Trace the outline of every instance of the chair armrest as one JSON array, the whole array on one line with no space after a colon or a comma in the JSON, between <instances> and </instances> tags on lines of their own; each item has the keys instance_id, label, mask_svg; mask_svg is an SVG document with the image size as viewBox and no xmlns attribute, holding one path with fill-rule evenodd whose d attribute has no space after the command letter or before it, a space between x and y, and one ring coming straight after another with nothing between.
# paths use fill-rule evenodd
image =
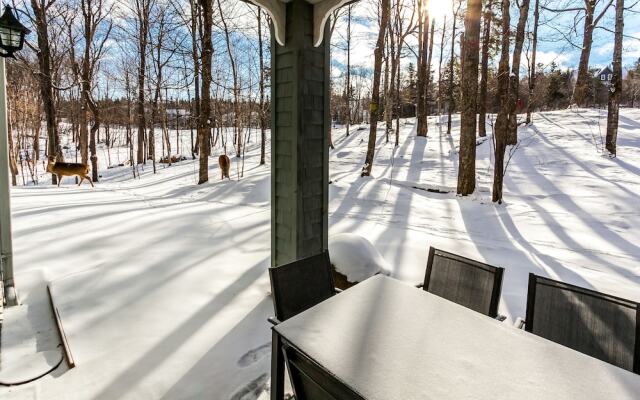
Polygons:
<instances>
[{"instance_id":1,"label":"chair armrest","mask_svg":"<svg viewBox=\"0 0 640 400\"><path fill-rule=\"evenodd\" d=\"M520 317L518 317L514 323L514 326L518 329L524 329L526 323L525 320Z\"/></svg>"},{"instance_id":2,"label":"chair armrest","mask_svg":"<svg viewBox=\"0 0 640 400\"><path fill-rule=\"evenodd\" d=\"M494 318L497 320L501 322L505 321L507 318L506 316L499 314Z\"/></svg>"},{"instance_id":3,"label":"chair armrest","mask_svg":"<svg viewBox=\"0 0 640 400\"><path fill-rule=\"evenodd\" d=\"M278 325L280 322L277 318L273 317L268 317L267 319L269 323L271 323L273 325Z\"/></svg>"}]
</instances>

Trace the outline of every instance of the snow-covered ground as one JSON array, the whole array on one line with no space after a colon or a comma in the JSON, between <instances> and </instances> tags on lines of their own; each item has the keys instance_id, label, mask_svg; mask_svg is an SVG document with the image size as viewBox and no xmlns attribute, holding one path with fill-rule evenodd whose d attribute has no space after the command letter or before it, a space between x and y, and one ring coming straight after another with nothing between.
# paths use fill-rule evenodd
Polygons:
<instances>
[{"instance_id":1,"label":"snow-covered ground","mask_svg":"<svg viewBox=\"0 0 640 400\"><path fill-rule=\"evenodd\" d=\"M61 188L44 185L13 189L12 195L16 279L23 306L6 310L2 349L3 366L12 353L52 350L57 344L46 296L46 283L50 283L65 326L77 367L69 370L63 365L50 375L28 385L0 389L2 399L218 399L247 400L268 397L270 333L266 317L272 314L267 270L270 251L270 166L260 166L256 142L247 153L244 178L237 180L237 161L233 158L232 181L220 181L216 157L211 157L211 183L196 186L197 164L189 160L167 168L160 166L154 176L146 166L141 178L132 180L130 166L107 170L96 188L71 186L71 179ZM417 284L423 278L429 245L506 267L500 311L511 321L524 315L528 272L533 272L640 302L640 110L621 110L618 159L602 157L606 111L572 110L536 114L534 125L520 130L520 144L513 151L505 182L505 204L495 206L490 200L493 155L491 139L477 146L477 194L468 198L455 197L457 166L457 119L452 138L432 119L428 138L416 138L412 119L403 122L399 148L385 142L382 128L372 178L358 177L366 149L367 130L355 131L345 139L343 129L333 130L334 149L331 154L330 234L353 233L366 237L382 254L394 277ZM36 334L27 338L22 333L30 330Z\"/></svg>"}]
</instances>

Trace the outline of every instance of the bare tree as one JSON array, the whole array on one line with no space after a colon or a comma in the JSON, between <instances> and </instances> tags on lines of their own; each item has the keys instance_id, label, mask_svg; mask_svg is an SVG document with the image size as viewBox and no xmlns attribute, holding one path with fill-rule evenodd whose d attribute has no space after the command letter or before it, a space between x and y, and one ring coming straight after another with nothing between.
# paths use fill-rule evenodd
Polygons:
<instances>
[{"instance_id":1,"label":"bare tree","mask_svg":"<svg viewBox=\"0 0 640 400\"><path fill-rule=\"evenodd\" d=\"M98 181L98 160L96 148L96 135L100 127L100 112L93 95L94 83L96 71L105 51L105 45L109 39L112 28L112 22L108 18L113 6L106 7L103 0L81 0L82 24L81 28L82 46L82 57L78 64L75 59L71 59L75 66L76 74L80 79L81 102L80 119L80 136L81 162L87 164L89 160L88 153L91 152L92 178L93 183ZM71 25L69 34L71 48L75 46ZM88 128L88 112L92 113L92 122L89 132Z\"/></svg>"},{"instance_id":2,"label":"bare tree","mask_svg":"<svg viewBox=\"0 0 640 400\"><path fill-rule=\"evenodd\" d=\"M529 88L527 107L526 124L530 124L532 120L532 113L534 106L534 101L533 101L536 82L536 61L538 37L539 15L539 0L535 0L534 9L534 19L532 37L532 44L530 64L530 71L528 81L528 90Z\"/></svg>"},{"instance_id":3,"label":"bare tree","mask_svg":"<svg viewBox=\"0 0 640 400\"><path fill-rule=\"evenodd\" d=\"M151 51L151 60L153 75L150 80L153 85L153 94L151 106L150 130L148 135L149 145L149 155L152 160L154 173L156 172L155 133L154 127L158 116L162 114L161 122L163 135L161 140L166 151L163 162L171 166L171 143L169 136L165 110L160 110L163 88L165 92L165 103L167 99L168 82L165 71L180 48L184 37L179 34L179 28L174 19L173 9L164 4L159 4L152 8L150 16L150 29L152 33L149 37L149 47ZM178 115L178 109L175 114Z\"/></svg>"},{"instance_id":4,"label":"bare tree","mask_svg":"<svg viewBox=\"0 0 640 400\"><path fill-rule=\"evenodd\" d=\"M588 97L590 76L589 69L589 62L591 50L593 42L593 33L611 5L612 5L614 0L575 0L569 2L558 8L548 7L544 6L543 9L551 12L560 13L569 13L575 15L573 24L576 25L578 20L583 19L583 25L582 42L580 46L574 45L581 53L578 67L578 71L572 99L573 104L580 106L585 106ZM603 4L598 13L596 15L596 10L599 4ZM569 39L565 33L561 32L562 36ZM571 30L575 30L575 25Z\"/></svg>"},{"instance_id":5,"label":"bare tree","mask_svg":"<svg viewBox=\"0 0 640 400\"><path fill-rule=\"evenodd\" d=\"M616 146L618 129L620 98L622 90L622 48L624 24L624 0L616 0L616 17L613 62L613 74L611 84L611 88L609 92L606 140L606 148L610 155L615 157L617 150Z\"/></svg>"},{"instance_id":6,"label":"bare tree","mask_svg":"<svg viewBox=\"0 0 640 400\"><path fill-rule=\"evenodd\" d=\"M475 148L478 81L479 49L482 4L482 0L467 0L467 5L465 17L464 50L462 62L461 97L461 119L459 165L457 193L464 196L472 194L475 189L475 161L476 157Z\"/></svg>"},{"instance_id":7,"label":"bare tree","mask_svg":"<svg viewBox=\"0 0 640 400\"><path fill-rule=\"evenodd\" d=\"M504 174L504 158L507 144L509 109L509 98L510 82L509 75L510 19L510 0L502 0L502 9L501 13L502 23L501 48L501 55L499 63L497 78L497 94L500 100L500 108L496 119L494 136L495 144L495 153L494 176L492 196L492 201L502 203L503 182Z\"/></svg>"},{"instance_id":8,"label":"bare tree","mask_svg":"<svg viewBox=\"0 0 640 400\"><path fill-rule=\"evenodd\" d=\"M516 31L511 69L511 73L509 77L509 120L507 144L514 145L517 143L517 106L519 98L519 79L521 56L524 42L526 22L528 18L529 4L529 0L522 0L519 6L519 18Z\"/></svg>"},{"instance_id":9,"label":"bare tree","mask_svg":"<svg viewBox=\"0 0 640 400\"><path fill-rule=\"evenodd\" d=\"M54 96L54 91L52 55L49 37L49 13L56 0L31 0L31 8L33 11L33 22L37 36L37 42L38 44L36 53L38 57L40 93L42 99L47 128L48 144L47 152L49 156L54 157L59 161L63 161L61 148L59 143L58 120ZM52 173L52 183L57 184L57 177Z\"/></svg>"},{"instance_id":10,"label":"bare tree","mask_svg":"<svg viewBox=\"0 0 640 400\"><path fill-rule=\"evenodd\" d=\"M260 147L261 151L260 156L260 165L265 165L266 139L266 133L267 125L265 97L265 82L266 78L264 60L264 49L262 31L262 12L261 8L258 8L257 16L258 32L259 60L259 66L260 70L259 75L259 89L260 93L259 110L260 127L261 135Z\"/></svg>"},{"instance_id":11,"label":"bare tree","mask_svg":"<svg viewBox=\"0 0 640 400\"><path fill-rule=\"evenodd\" d=\"M478 97L478 128L480 137L486 137L486 120L487 98L489 49L491 40L491 26L493 15L493 0L486 1L483 22L483 28L481 58L481 70L480 85Z\"/></svg>"},{"instance_id":12,"label":"bare tree","mask_svg":"<svg viewBox=\"0 0 640 400\"><path fill-rule=\"evenodd\" d=\"M233 119L234 141L236 145L236 157L240 157L242 154L243 142L242 133L240 127L240 118L239 116L240 112L239 108L240 104L240 91L236 61L233 50L228 25L223 12L220 0L217 0L221 20L225 36L226 48L232 71L233 85L233 95L234 99L233 106Z\"/></svg>"},{"instance_id":13,"label":"bare tree","mask_svg":"<svg viewBox=\"0 0 640 400\"><path fill-rule=\"evenodd\" d=\"M132 130L131 124L132 122L132 88L130 76L130 70L126 64L123 67L124 72L125 86L127 109L126 128L127 142L129 146L129 158L132 169L133 178L136 179L136 165L134 162L134 150Z\"/></svg>"},{"instance_id":14,"label":"bare tree","mask_svg":"<svg viewBox=\"0 0 640 400\"><path fill-rule=\"evenodd\" d=\"M428 132L427 105L426 96L428 81L428 76L431 74L427 67L429 35L429 17L426 5L428 0L420 0L419 5L418 40L418 63L416 89L416 102L417 126L416 130L418 136L426 137Z\"/></svg>"},{"instance_id":15,"label":"bare tree","mask_svg":"<svg viewBox=\"0 0 640 400\"><path fill-rule=\"evenodd\" d=\"M199 176L198 185L208 181L208 159L210 151L210 128L211 108L210 93L212 76L211 73L213 48L212 39L213 11L212 0L198 0L200 8L200 13L202 17L202 51L200 63L201 63L202 82L201 89L201 105L199 122L198 126L199 158Z\"/></svg>"},{"instance_id":16,"label":"bare tree","mask_svg":"<svg viewBox=\"0 0 640 400\"><path fill-rule=\"evenodd\" d=\"M349 137L351 120L351 48L351 26L352 6L350 3L347 7L347 17L346 40L346 81L344 90L345 112L345 123L346 127L345 132L345 136Z\"/></svg>"},{"instance_id":17,"label":"bare tree","mask_svg":"<svg viewBox=\"0 0 640 400\"><path fill-rule=\"evenodd\" d=\"M145 148L146 136L145 94L145 83L147 64L147 54L150 17L151 10L154 0L133 0L133 10L136 21L136 29L138 52L137 91L137 103L136 114L138 127L137 144L137 164L146 164L147 152Z\"/></svg>"},{"instance_id":18,"label":"bare tree","mask_svg":"<svg viewBox=\"0 0 640 400\"><path fill-rule=\"evenodd\" d=\"M453 17L452 32L450 56L448 76L448 98L447 103L448 109L447 130L447 134L451 135L452 115L455 107L454 88L454 75L455 53L455 45L457 33L457 23L458 15L460 11L462 3L462 0L452 0Z\"/></svg>"},{"instance_id":19,"label":"bare tree","mask_svg":"<svg viewBox=\"0 0 640 400\"><path fill-rule=\"evenodd\" d=\"M365 162L362 171L361 176L370 176L372 169L375 150L377 131L377 124L379 116L380 96L380 78L382 66L382 61L386 32L388 25L390 10L390 0L380 0L381 13L380 26L374 54L374 63L373 82L371 95L370 112L370 126L369 137Z\"/></svg>"},{"instance_id":20,"label":"bare tree","mask_svg":"<svg viewBox=\"0 0 640 400\"><path fill-rule=\"evenodd\" d=\"M438 113L439 119L442 114L442 99L443 95L442 91L443 87L443 71L442 66L445 41L446 23L446 15L443 19L442 32L440 43L440 50L438 72L438 91L437 95L438 105L437 104L438 109Z\"/></svg>"}]
</instances>

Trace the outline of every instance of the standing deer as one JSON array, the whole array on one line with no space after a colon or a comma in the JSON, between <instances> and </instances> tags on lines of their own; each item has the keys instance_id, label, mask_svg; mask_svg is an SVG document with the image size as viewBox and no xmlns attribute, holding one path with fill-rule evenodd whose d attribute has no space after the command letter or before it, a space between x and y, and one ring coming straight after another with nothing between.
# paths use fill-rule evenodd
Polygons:
<instances>
[{"instance_id":1,"label":"standing deer","mask_svg":"<svg viewBox=\"0 0 640 400\"><path fill-rule=\"evenodd\" d=\"M230 179L229 173L230 171L230 160L228 156L223 154L219 156L219 165L221 172L221 179L222 181L225 177L229 179Z\"/></svg>"},{"instance_id":2,"label":"standing deer","mask_svg":"<svg viewBox=\"0 0 640 400\"><path fill-rule=\"evenodd\" d=\"M58 179L57 187L59 187L63 176L76 176L80 177L80 181L78 185L79 187L86 178L88 180L92 187L94 187L91 177L88 176L89 168L87 164L79 163L74 163L56 162L55 157L49 157L47 166L46 170L50 173L57 175Z\"/></svg>"}]
</instances>

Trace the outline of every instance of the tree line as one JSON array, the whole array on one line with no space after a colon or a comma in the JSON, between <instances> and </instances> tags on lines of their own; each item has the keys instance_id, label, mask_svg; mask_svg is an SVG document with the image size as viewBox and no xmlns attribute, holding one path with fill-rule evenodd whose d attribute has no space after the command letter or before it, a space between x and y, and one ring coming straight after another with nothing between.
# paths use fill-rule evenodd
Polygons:
<instances>
[{"instance_id":1,"label":"tree line","mask_svg":"<svg viewBox=\"0 0 640 400\"><path fill-rule=\"evenodd\" d=\"M625 95L632 105L636 103L635 86L637 64L628 72L623 91L622 49L625 10L634 10L637 2L625 8L624 0L568 0L561 2L537 0L452 0L448 33L446 18L432 19L429 14L429 0L403 1L379 0L378 5L378 32L374 55L373 79L371 92L369 138L362 176L370 176L373 165L378 121L390 114L400 118L402 107L394 90L399 90L399 77L394 83L394 70L406 32L416 32L417 46L412 52L417 62L415 93L417 136L426 136L428 129L429 101L435 99L439 114L447 112L447 134L451 134L451 112L459 111L461 118L457 193L465 197L475 191L475 155L478 136L486 136L487 111L496 112L492 136L495 153L493 201L501 204L503 197L503 181L506 170L505 155L509 146L516 146L518 142L518 126L532 122L532 112L541 108L575 106L581 107L607 104L606 153L615 158L619 108ZM553 62L546 73L536 61L539 37L538 32L543 23L547 29L555 29L564 41L580 50L580 58L574 81L572 71L561 72ZM595 74L590 62L594 31L600 27L614 33L611 80L604 85ZM441 32L437 89L432 85L434 28L437 23ZM399 10L405 7L417 9L417 18L406 19ZM445 47L445 32L450 46L449 59L443 67L443 51ZM611 29L601 26L604 19L612 14L615 28ZM559 21L571 21L569 32L576 33L574 37L563 30ZM415 23L415 28L401 26L400 21ZM488 61L492 58L498 58L497 70ZM520 121L518 114L524 111L527 116ZM380 95L381 87L387 101Z\"/></svg>"},{"instance_id":2,"label":"tree line","mask_svg":"<svg viewBox=\"0 0 640 400\"><path fill-rule=\"evenodd\" d=\"M248 138L254 128L260 132L261 163L265 163L265 148L270 120L269 105L269 16L257 7L230 0L53 0L23 0L21 17L33 32L18 60L9 61L10 157L14 185L20 169L35 180L41 149L40 137L45 135L44 155L62 161L65 154L60 142L61 133L72 138L76 159L92 165L93 180L98 181L97 144L127 146L134 176L138 165L151 164L155 173L157 160L170 164L177 153L199 159L199 184L208 181L208 157L216 151L243 157ZM461 113L458 194L468 195L475 190L475 158L476 136L487 136L487 127L492 129L495 151L494 201L501 201L505 149L516 144L518 125L531 122L533 111L578 106L607 106L610 112L607 131L607 151L614 156L618 104L636 105L640 91L640 65L636 63L623 74L621 60L624 11L636 7L619 0L452 0L447 15L430 15L430 0L373 0L366 3L352 3L334 12L330 27L332 38L331 52L345 61L332 76L331 114L335 123L345 124L345 135L350 136L352 124L368 124L369 140L361 175L371 175L379 123L383 124L386 142L399 145L400 118L416 117L416 136L429 136L429 116L441 115L451 135L453 113ZM577 71L536 61L539 27L556 31L557 39L581 50ZM601 82L589 62L595 29L614 20L613 76L610 87ZM352 51L364 39L354 37L354 26L363 25L364 10L371 4L375 5L366 22L375 25L373 60L353 60ZM191 131L189 145L172 149L171 133L182 129ZM226 143L222 128L232 129L232 143ZM495 115L495 124L488 123L488 115ZM558 28L560 20L573 26ZM156 149L158 134L162 148Z\"/></svg>"}]
</instances>

